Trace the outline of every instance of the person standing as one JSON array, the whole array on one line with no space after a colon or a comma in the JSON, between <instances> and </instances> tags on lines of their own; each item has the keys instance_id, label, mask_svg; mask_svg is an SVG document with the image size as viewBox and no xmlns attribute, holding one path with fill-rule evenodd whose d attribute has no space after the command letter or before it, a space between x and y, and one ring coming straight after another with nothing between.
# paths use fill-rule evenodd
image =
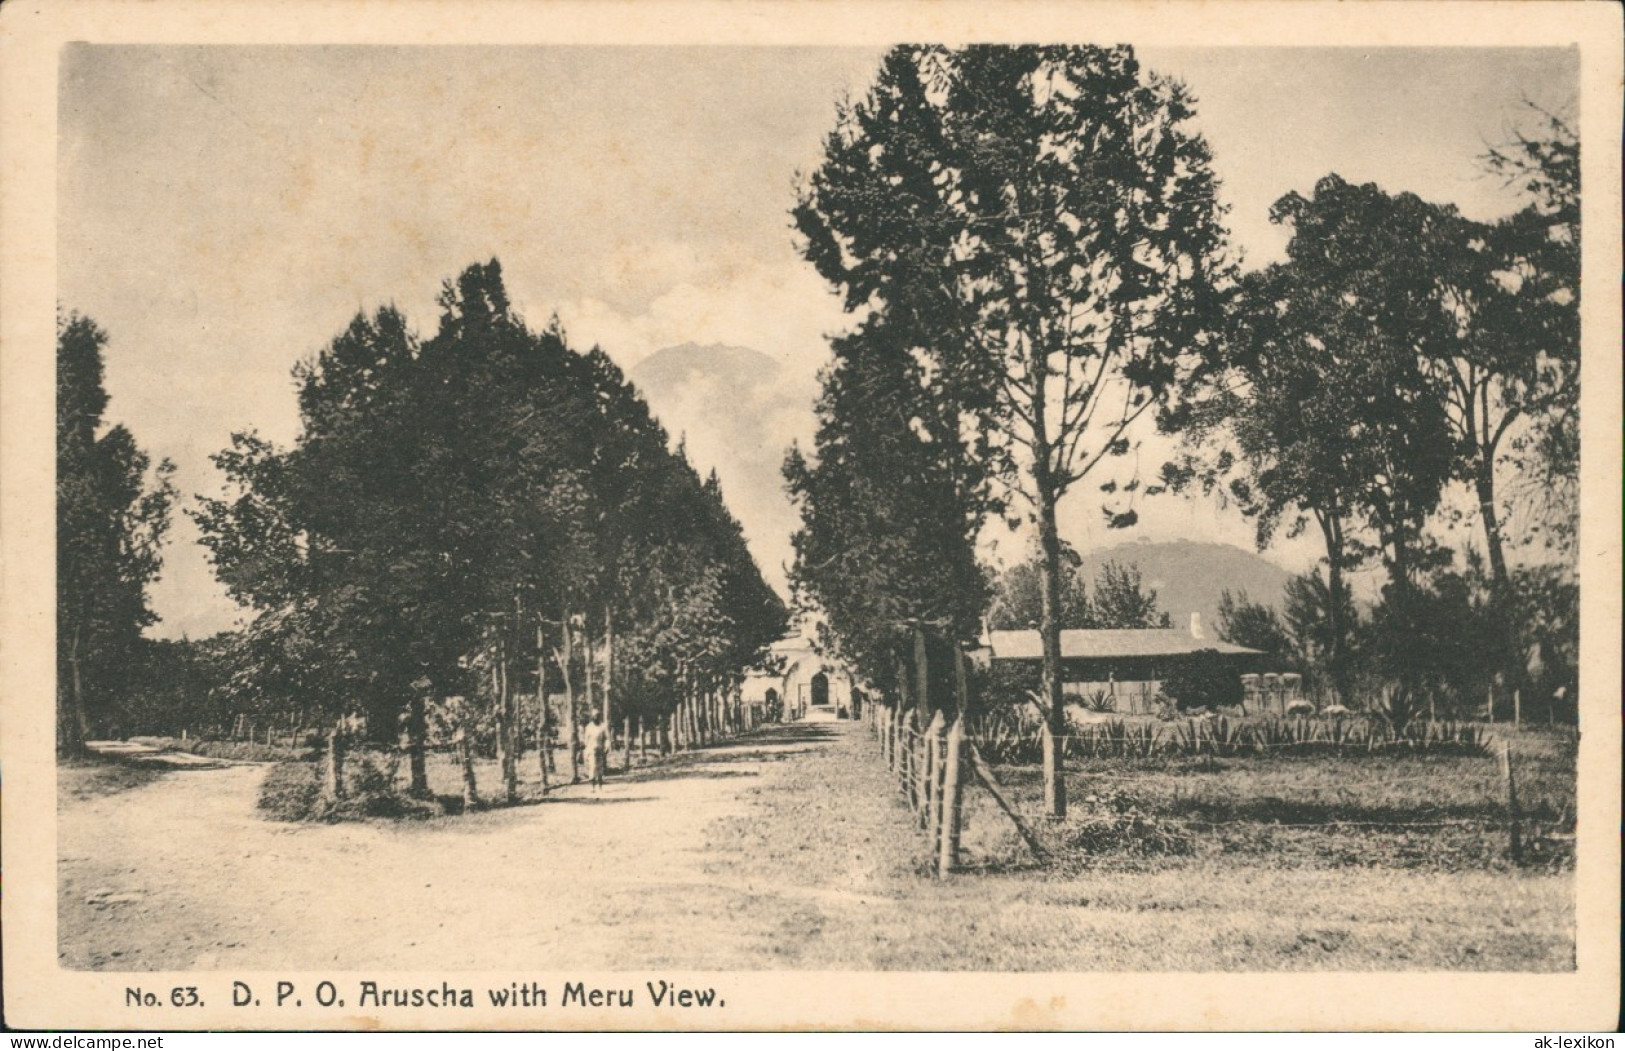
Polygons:
<instances>
[{"instance_id":1,"label":"person standing","mask_svg":"<svg viewBox=\"0 0 1625 1051\"><path fill-rule=\"evenodd\" d=\"M601 788L608 760L609 740L609 730L603 720L602 713L594 714L592 721L585 731L583 742L587 756L589 780L595 789Z\"/></svg>"}]
</instances>

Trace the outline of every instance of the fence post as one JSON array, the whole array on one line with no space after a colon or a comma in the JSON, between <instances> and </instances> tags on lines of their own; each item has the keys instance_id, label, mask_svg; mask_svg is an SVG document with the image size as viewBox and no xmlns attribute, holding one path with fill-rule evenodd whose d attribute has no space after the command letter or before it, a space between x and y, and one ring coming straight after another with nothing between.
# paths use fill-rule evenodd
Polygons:
<instances>
[{"instance_id":1,"label":"fence post","mask_svg":"<svg viewBox=\"0 0 1625 1051\"><path fill-rule=\"evenodd\" d=\"M1511 855L1514 861L1520 861L1522 852L1521 833L1519 825L1519 809L1509 741L1503 741L1501 764L1506 795L1509 824L1509 845Z\"/></svg>"},{"instance_id":2,"label":"fence post","mask_svg":"<svg viewBox=\"0 0 1625 1051\"><path fill-rule=\"evenodd\" d=\"M934 836L940 817L940 801L938 797L938 782L940 776L938 766L938 745L945 730L945 720L942 712L938 710L933 715L921 740L923 756L920 773L922 782L919 821L921 827L930 830Z\"/></svg>"},{"instance_id":3,"label":"fence post","mask_svg":"<svg viewBox=\"0 0 1625 1051\"><path fill-rule=\"evenodd\" d=\"M961 752L963 733L963 717L959 716L946 734L942 796L942 818L939 835L938 876L944 878L957 867L962 805L961 764Z\"/></svg>"},{"instance_id":4,"label":"fence post","mask_svg":"<svg viewBox=\"0 0 1625 1051\"><path fill-rule=\"evenodd\" d=\"M901 761L899 773L901 778L904 796L912 812L916 803L914 795L916 757L914 753L915 728L917 723L916 710L910 708L900 729Z\"/></svg>"}]
</instances>

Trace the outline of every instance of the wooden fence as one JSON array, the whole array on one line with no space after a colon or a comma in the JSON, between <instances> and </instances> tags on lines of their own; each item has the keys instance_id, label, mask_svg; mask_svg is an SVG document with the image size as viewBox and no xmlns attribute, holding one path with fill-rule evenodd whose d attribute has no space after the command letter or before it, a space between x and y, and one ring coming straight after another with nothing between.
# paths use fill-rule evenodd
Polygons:
<instances>
[{"instance_id":1,"label":"wooden fence","mask_svg":"<svg viewBox=\"0 0 1625 1051\"><path fill-rule=\"evenodd\" d=\"M1047 851L1027 823L1021 818L966 733L963 715L956 716L950 726L944 712L937 709L923 725L919 710L872 702L868 707L870 725L876 736L880 752L919 828L927 833L938 876L943 879L959 867L964 791L970 783L979 784L1011 821L1034 856L1047 860Z\"/></svg>"},{"instance_id":2,"label":"wooden fence","mask_svg":"<svg viewBox=\"0 0 1625 1051\"><path fill-rule=\"evenodd\" d=\"M979 752L961 714L950 725L944 712L936 710L922 727L919 710L872 702L866 714L882 758L920 829L927 833L938 878L944 878L959 868L965 789L979 784L1013 825L1027 847L1038 861L1049 861L1050 854L1027 821L1023 819ZM1503 740L1491 753L1499 762L1498 780L1504 795L1505 833L1508 837L1507 854L1515 861L1523 860L1530 840L1573 841L1572 833L1534 828L1520 807L1518 787L1510 744ZM1382 821L1381 826L1419 830L1483 825L1479 820ZM1090 771L1091 780L1133 782L1139 777ZM1351 822L1329 821L1303 827L1349 827ZM1320 742L1296 742L1274 747L1291 748ZM1048 737L1047 727L1039 731Z\"/></svg>"}]
</instances>

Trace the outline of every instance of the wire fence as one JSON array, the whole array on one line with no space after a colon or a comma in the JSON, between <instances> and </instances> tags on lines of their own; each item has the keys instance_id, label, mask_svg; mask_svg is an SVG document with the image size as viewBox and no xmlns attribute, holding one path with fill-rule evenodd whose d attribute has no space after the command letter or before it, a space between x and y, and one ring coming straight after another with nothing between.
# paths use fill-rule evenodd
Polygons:
<instances>
[{"instance_id":1,"label":"wire fence","mask_svg":"<svg viewBox=\"0 0 1625 1051\"><path fill-rule=\"evenodd\" d=\"M1069 754L1114 764L1149 759L1196 759L1265 757L1278 755L1436 757L1456 759L1446 772L1396 776L1392 764L1373 769L1373 778L1328 790L1335 795L1429 785L1451 793L1454 799L1434 803L1405 800L1391 816L1379 816L1388 806L1325 799L1183 800L1189 806L1258 806L1260 812L1240 817L1190 815L1177 820L1177 836L1235 830L1313 830L1331 833L1357 830L1406 835L1468 830L1506 842L1506 854L1520 861L1533 841L1560 843L1573 838L1564 828L1567 814L1544 822L1522 811L1510 745L1466 724L1434 724L1403 734L1368 735L1357 740L1325 736L1320 730L1299 727L1299 740L1240 740L1236 729L1211 720L1189 721L1183 729L1113 732L1111 728L1052 736L1041 726L1035 739L1011 750L1008 740L989 739L958 716L950 724L944 712L929 715L883 702L869 706L868 721L900 794L921 828L928 833L940 876L959 867L964 818L963 791L972 785L984 788L1036 857L1048 861L1057 835L1064 841L1075 825L1118 820L1138 831L1146 821L1135 802L1087 796L1084 812L1069 826L1048 824L1023 812L1018 798L1001 784L983 754L984 747L1008 771L1032 767L1046 745L1064 751L1069 740L1096 750ZM1123 787L1150 787L1167 774L1161 763L1150 769L1101 769L1095 765L1072 766L1071 778L1085 786L1098 782ZM1326 808L1325 816L1312 820L1291 820L1306 808ZM1457 808L1483 810L1479 816L1444 816ZM1181 773L1201 775L1202 765L1183 764ZM1346 805L1355 813L1341 817L1335 810ZM1176 805L1182 783L1174 783ZM1231 767L1212 771L1222 777Z\"/></svg>"}]
</instances>

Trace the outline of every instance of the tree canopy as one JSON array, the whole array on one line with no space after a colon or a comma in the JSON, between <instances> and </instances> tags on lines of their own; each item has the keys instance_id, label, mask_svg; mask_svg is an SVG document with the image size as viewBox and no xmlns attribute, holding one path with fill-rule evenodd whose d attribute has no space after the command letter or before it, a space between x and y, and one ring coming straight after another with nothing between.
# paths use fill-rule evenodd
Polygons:
<instances>
[{"instance_id":1,"label":"tree canopy","mask_svg":"<svg viewBox=\"0 0 1625 1051\"><path fill-rule=\"evenodd\" d=\"M849 312L885 322L959 408L963 430L986 437L990 464L1009 495L1024 502L1036 524L1043 560L1044 683L1054 738L1063 735L1059 649L1060 548L1054 510L1062 495L1106 460L1131 451L1135 423L1168 402L1180 376L1217 348L1211 333L1222 312L1223 236L1207 145L1189 126L1193 103L1182 85L1144 72L1131 48L973 46L960 49L903 45L889 52L867 97L844 110L795 212L808 260L842 293ZM1046 799L1052 814L1064 814L1064 788L1052 739L1046 747ZM1134 478L1106 509L1114 524L1132 523Z\"/></svg>"},{"instance_id":2,"label":"tree canopy","mask_svg":"<svg viewBox=\"0 0 1625 1051\"><path fill-rule=\"evenodd\" d=\"M504 684L528 674L516 657L533 652L538 628L557 639L567 624L585 634L589 661L599 630L621 632L613 674L651 714L671 706L669 688L681 666L721 683L735 677L783 630L783 604L762 579L716 482L701 480L606 354L573 350L556 322L536 333L512 310L496 260L468 268L442 289L438 331L422 342L393 307L358 317L320 353L295 369L303 429L291 449L277 449L247 433L214 458L229 480L224 496L202 499L196 516L217 571L234 596L258 611L243 652L258 655L243 677L272 700L336 714L365 711L385 733L420 679L441 694L480 695L489 666L469 658L489 650L502 653Z\"/></svg>"},{"instance_id":3,"label":"tree canopy","mask_svg":"<svg viewBox=\"0 0 1625 1051\"><path fill-rule=\"evenodd\" d=\"M167 459L155 466L123 425L108 426L105 417L109 402L103 379L107 334L88 317L59 311L57 322L56 445L58 747L76 752L97 726L105 723L122 699L127 676L138 663L142 629L158 620L147 601L147 588L162 568L161 549L175 496L171 479L174 467Z\"/></svg>"}]
</instances>

